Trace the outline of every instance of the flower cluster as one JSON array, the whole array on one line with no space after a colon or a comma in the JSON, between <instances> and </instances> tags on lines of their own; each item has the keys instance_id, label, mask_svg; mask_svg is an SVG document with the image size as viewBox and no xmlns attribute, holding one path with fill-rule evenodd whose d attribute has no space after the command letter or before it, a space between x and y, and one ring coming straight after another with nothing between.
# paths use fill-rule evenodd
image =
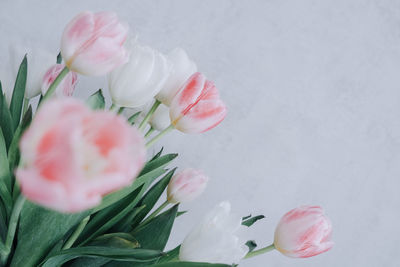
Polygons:
<instances>
[{"instance_id":1,"label":"flower cluster","mask_svg":"<svg viewBox=\"0 0 400 267\"><path fill-rule=\"evenodd\" d=\"M209 178L202 171L191 168L175 173L175 169L168 171L165 166L175 158L175 154L162 155L162 150L148 160L145 150L174 128L185 133L200 133L210 130L222 122L226 115L227 109L214 83L198 70L194 62L182 48L175 48L167 55L132 40L128 35L128 27L112 12L83 12L75 17L66 27L62 35L60 53L55 64L47 62L48 53L34 53L25 58L20 65L9 108L0 83L0 110L2 118L0 132L0 197L0 228L7 225L7 233L0 236L0 265L21 266L59 266L70 261L73 266L112 266L119 261L129 261L140 265L179 266L179 262L186 262L184 266L194 266L190 262L205 262L232 265L240 261L275 249L288 257L309 257L325 252L333 246L331 239L332 225L320 207L304 206L293 210L284 215L277 227L272 245L255 250L256 243L246 239L248 228L264 215L242 217L232 214L230 202L222 202L209 212L175 249L164 253L174 220L183 213L178 212L179 204L195 200L205 191ZM78 75L98 76L107 75L112 104L109 109L105 109L105 100L100 89L85 102L71 97L77 87ZM32 115L30 99L41 94L36 113ZM140 110L128 118L124 117L124 108L132 108ZM156 209L156 203L166 190L166 201ZM40 68L38 62L44 63Z\"/></svg>"}]
</instances>

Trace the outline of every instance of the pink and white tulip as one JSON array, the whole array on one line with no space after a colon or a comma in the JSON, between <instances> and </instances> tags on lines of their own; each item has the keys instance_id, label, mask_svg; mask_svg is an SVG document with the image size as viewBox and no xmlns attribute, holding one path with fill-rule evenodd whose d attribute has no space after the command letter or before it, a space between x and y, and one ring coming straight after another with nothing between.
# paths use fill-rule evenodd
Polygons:
<instances>
[{"instance_id":1,"label":"pink and white tulip","mask_svg":"<svg viewBox=\"0 0 400 267\"><path fill-rule=\"evenodd\" d=\"M128 53L123 46L127 38L128 28L125 24L120 22L116 14L109 12L102 12L94 13L86 11L79 14L67 25L62 35L61 48L61 53L67 67L71 70L84 75L90 75L97 76L106 74L127 61L128 57Z\"/></svg>"},{"instance_id":2,"label":"pink and white tulip","mask_svg":"<svg viewBox=\"0 0 400 267\"><path fill-rule=\"evenodd\" d=\"M326 217L322 208L318 206L303 206L292 210L285 214L280 221L275 231L274 244L276 249L288 257L301 258L305 258L314 256L330 250L334 244L331 240L332 226L328 217Z\"/></svg>"},{"instance_id":3,"label":"pink and white tulip","mask_svg":"<svg viewBox=\"0 0 400 267\"><path fill-rule=\"evenodd\" d=\"M61 82L56 89L56 92L55 92L58 97L67 96L72 96L73 93L75 89L77 81L77 73L70 71L64 78ZM61 72L65 66L64 64L55 64L46 72L43 78L41 90L43 95L46 93L50 85L53 83L56 78Z\"/></svg>"},{"instance_id":4,"label":"pink and white tulip","mask_svg":"<svg viewBox=\"0 0 400 267\"><path fill-rule=\"evenodd\" d=\"M218 91L214 84L210 81L201 73L197 72L190 77L183 86L174 98L170 107L170 116L172 123L176 129L186 133L199 133L207 131L218 125L226 116L226 107L222 100L220 99Z\"/></svg>"},{"instance_id":5,"label":"pink and white tulip","mask_svg":"<svg viewBox=\"0 0 400 267\"><path fill-rule=\"evenodd\" d=\"M204 191L207 185L209 178L201 171L189 168L173 176L168 186L167 191L167 198L170 203L178 203L189 202L195 199L201 195Z\"/></svg>"},{"instance_id":6,"label":"pink and white tulip","mask_svg":"<svg viewBox=\"0 0 400 267\"><path fill-rule=\"evenodd\" d=\"M154 97L165 105L170 106L172 100L182 86L189 77L197 71L197 67L195 63L190 59L185 51L181 48L176 48L167 55L167 59L171 62L172 66L172 70L165 84L159 93Z\"/></svg>"},{"instance_id":7,"label":"pink and white tulip","mask_svg":"<svg viewBox=\"0 0 400 267\"><path fill-rule=\"evenodd\" d=\"M102 196L132 183L132 182L145 163L145 151L144 140L139 132L128 124L123 118L109 111L92 111L81 102L72 98L61 98L49 100L41 106L30 126L21 139L20 146L22 163L16 172L16 177L21 187L22 193L30 200L43 206L63 212L78 212L95 206L101 202Z\"/></svg>"}]
</instances>

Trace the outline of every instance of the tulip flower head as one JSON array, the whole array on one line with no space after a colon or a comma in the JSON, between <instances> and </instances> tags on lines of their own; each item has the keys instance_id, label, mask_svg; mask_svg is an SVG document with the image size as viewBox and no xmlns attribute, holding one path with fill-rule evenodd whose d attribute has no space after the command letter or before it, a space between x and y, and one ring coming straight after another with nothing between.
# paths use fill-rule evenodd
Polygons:
<instances>
[{"instance_id":1,"label":"tulip flower head","mask_svg":"<svg viewBox=\"0 0 400 267\"><path fill-rule=\"evenodd\" d=\"M30 126L25 132L21 139L20 146L22 165L16 170L16 177L26 198L43 206L63 212L77 212L93 207L100 203L102 196L130 184L144 165L145 157L145 151L144 140L139 132L128 124L125 119L109 111L92 111L81 102L72 98L55 98L47 101L40 107Z\"/></svg>"},{"instance_id":2,"label":"tulip flower head","mask_svg":"<svg viewBox=\"0 0 400 267\"><path fill-rule=\"evenodd\" d=\"M167 191L167 198L170 203L176 203L189 202L193 200L202 194L206 187L209 178L201 171L189 168L173 176L168 186Z\"/></svg>"},{"instance_id":3,"label":"tulip flower head","mask_svg":"<svg viewBox=\"0 0 400 267\"><path fill-rule=\"evenodd\" d=\"M161 131L168 127L170 124L171 123L169 115L169 108L166 106L161 104L156 110L152 116L149 122L149 123L155 130L160 131Z\"/></svg>"},{"instance_id":4,"label":"tulip flower head","mask_svg":"<svg viewBox=\"0 0 400 267\"><path fill-rule=\"evenodd\" d=\"M225 118L226 112L226 107L220 98L218 91L214 84L210 81L201 73L197 72L189 78L177 94L172 101L170 108L170 116L172 123L176 129L186 133L199 133L207 131L215 127Z\"/></svg>"},{"instance_id":5,"label":"tulip flower head","mask_svg":"<svg viewBox=\"0 0 400 267\"><path fill-rule=\"evenodd\" d=\"M71 70L84 75L90 75L97 76L107 74L118 66L126 62L128 58L127 52L123 46L127 37L128 27L117 18L116 14L109 12L100 12L96 13L88 12L82 12L75 17L66 27L62 35L61 48L61 54L66 63L67 67Z\"/></svg>"},{"instance_id":6,"label":"tulip flower head","mask_svg":"<svg viewBox=\"0 0 400 267\"><path fill-rule=\"evenodd\" d=\"M109 77L109 90L114 103L119 106L124 107L134 108L142 106L153 99L153 98L161 89L164 85L167 78L170 72L171 66L165 56L151 48L146 46L133 45L130 54L129 62L119 67L110 73Z\"/></svg>"},{"instance_id":7,"label":"tulip flower head","mask_svg":"<svg viewBox=\"0 0 400 267\"><path fill-rule=\"evenodd\" d=\"M60 97L61 96L72 96L73 93L75 89L77 81L77 74L74 72L69 72L64 78L61 82L56 89L56 95ZM42 94L45 95L50 85L53 83L57 76L58 76L65 66L64 64L55 64L46 72L43 78L41 90L42 90Z\"/></svg>"},{"instance_id":8,"label":"tulip flower head","mask_svg":"<svg viewBox=\"0 0 400 267\"><path fill-rule=\"evenodd\" d=\"M245 245L246 239L241 237L241 232L245 231L246 227L241 224L241 217L230 214L231 206L229 202L222 202L207 214L203 221L188 234L181 245L179 256L179 260L184 261L205 262L230 264L237 263L245 256L248 251L248 247Z\"/></svg>"},{"instance_id":9,"label":"tulip flower head","mask_svg":"<svg viewBox=\"0 0 400 267\"><path fill-rule=\"evenodd\" d=\"M179 90L189 77L197 71L197 67L195 63L190 59L185 51L181 48L175 48L166 56L172 65L172 70L165 84L161 90L156 96L159 101L168 106L170 106L172 100Z\"/></svg>"},{"instance_id":10,"label":"tulip flower head","mask_svg":"<svg viewBox=\"0 0 400 267\"><path fill-rule=\"evenodd\" d=\"M327 251L331 249L334 243L331 240L332 226L330 220L325 216L322 208L317 206L303 206L292 210L285 214L280 221L275 231L274 244L276 249L288 257L301 258L311 257Z\"/></svg>"}]
</instances>

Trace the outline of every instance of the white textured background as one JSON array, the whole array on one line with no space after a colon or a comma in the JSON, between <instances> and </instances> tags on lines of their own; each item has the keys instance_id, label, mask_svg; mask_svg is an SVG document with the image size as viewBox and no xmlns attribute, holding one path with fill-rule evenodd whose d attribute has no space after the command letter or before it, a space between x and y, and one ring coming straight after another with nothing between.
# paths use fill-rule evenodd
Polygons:
<instances>
[{"instance_id":1,"label":"white textured background","mask_svg":"<svg viewBox=\"0 0 400 267\"><path fill-rule=\"evenodd\" d=\"M65 24L78 12L84 10L115 10L139 35L139 41L166 52L178 45L184 47L198 64L200 70L216 83L229 108L229 114L221 126L203 135L185 135L175 132L164 140L167 152L180 152L180 158L175 162L181 167L191 166L204 169L212 178L206 193L196 202L184 207L192 209L188 215L178 219L170 246L177 245L196 221L211 207L221 200L229 199L239 215L263 213L267 218L250 229L250 237L255 238L260 245L269 245L273 237L274 226L285 212L301 204L318 204L323 206L333 221L336 246L330 252L313 258L300 260L287 258L275 252L242 262L241 266L315 266L334 267L374 266L399 267L400 220L400 89L400 0L334 0L330 1L292 0L229 1L225 0L177 1L29 1L1 0L0 5L0 56L5 59L9 43L33 41L57 54L61 32ZM81 77L78 95L86 96L100 87L106 88L106 79Z\"/></svg>"}]
</instances>

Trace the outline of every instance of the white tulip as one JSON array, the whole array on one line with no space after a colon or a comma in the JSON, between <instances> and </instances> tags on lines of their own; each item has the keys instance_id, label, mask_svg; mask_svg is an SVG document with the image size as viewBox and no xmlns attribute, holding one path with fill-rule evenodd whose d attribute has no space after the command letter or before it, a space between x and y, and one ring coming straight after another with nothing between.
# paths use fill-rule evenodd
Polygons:
<instances>
[{"instance_id":1,"label":"white tulip","mask_svg":"<svg viewBox=\"0 0 400 267\"><path fill-rule=\"evenodd\" d=\"M150 124L155 130L160 131L161 131L168 127L171 123L170 117L169 114L169 108L166 106L162 104L156 109L149 122Z\"/></svg>"},{"instance_id":2,"label":"white tulip","mask_svg":"<svg viewBox=\"0 0 400 267\"><path fill-rule=\"evenodd\" d=\"M130 58L128 62L112 71L108 76L110 93L114 104L123 107L128 107L133 108L142 106L152 99L161 89L164 85L171 69L171 65L165 56L149 47L146 46L134 45L130 52Z\"/></svg>"},{"instance_id":3,"label":"white tulip","mask_svg":"<svg viewBox=\"0 0 400 267\"><path fill-rule=\"evenodd\" d=\"M11 67L13 71L14 81L16 77L21 63L23 59L25 54L27 55L28 68L25 95L25 97L29 99L35 97L41 93L42 80L45 74L50 67L56 63L56 55L32 45L29 48L21 45L11 45L10 48L10 59Z\"/></svg>"},{"instance_id":4,"label":"white tulip","mask_svg":"<svg viewBox=\"0 0 400 267\"><path fill-rule=\"evenodd\" d=\"M245 226L241 225L241 217L230 214L231 206L229 202L222 202L207 214L203 221L188 234L182 244L180 250L179 259L183 261L205 262L230 264L237 263L247 254L248 250L247 246L245 244L246 240L241 237L240 233L245 230Z\"/></svg>"},{"instance_id":5,"label":"white tulip","mask_svg":"<svg viewBox=\"0 0 400 267\"><path fill-rule=\"evenodd\" d=\"M155 97L164 104L169 106L172 100L180 88L191 75L197 71L197 67L195 63L190 59L185 51L181 48L176 48L167 55L168 60L172 63L172 70L170 75L164 86L160 92Z\"/></svg>"}]
</instances>

